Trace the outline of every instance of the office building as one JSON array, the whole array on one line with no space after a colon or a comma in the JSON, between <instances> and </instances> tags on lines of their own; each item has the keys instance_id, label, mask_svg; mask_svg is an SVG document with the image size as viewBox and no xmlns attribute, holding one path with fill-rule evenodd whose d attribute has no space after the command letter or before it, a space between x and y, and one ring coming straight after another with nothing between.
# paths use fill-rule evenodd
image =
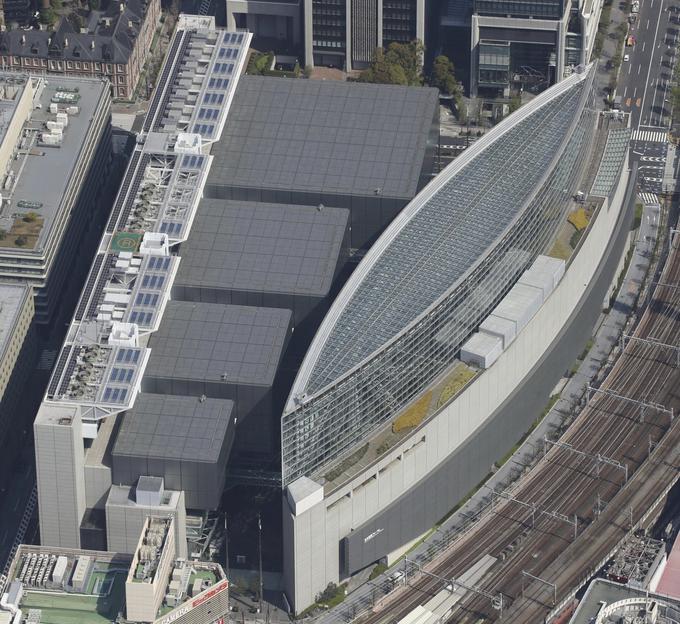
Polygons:
<instances>
[{"instance_id":1,"label":"office building","mask_svg":"<svg viewBox=\"0 0 680 624\"><path fill-rule=\"evenodd\" d=\"M34 305L33 289L26 283L0 283L0 445L4 443L13 432L12 423L16 416L16 409L23 384L35 363L36 349L35 333L33 329Z\"/></svg>"},{"instance_id":2,"label":"office building","mask_svg":"<svg viewBox=\"0 0 680 624\"><path fill-rule=\"evenodd\" d=\"M474 0L472 7L470 53L470 92L472 96L508 98L511 94L526 90L537 93L570 75L577 66L589 62L597 31L602 5L601 0L552 0L548 2L492 0ZM443 21L455 26L457 17L462 17L465 10L454 0L451 15Z\"/></svg>"},{"instance_id":3,"label":"office building","mask_svg":"<svg viewBox=\"0 0 680 624\"><path fill-rule=\"evenodd\" d=\"M489 466L506 452L511 441L519 439L542 406L528 411L542 374L546 397L575 354L552 353L552 343L569 331L582 332L594 322L623 245L624 200L632 194L626 163L629 130L597 114L593 88L594 66L582 68L501 123L454 161L404 209L371 248L332 305L313 340L290 393L282 421L282 459L285 591L296 613L308 607L329 582L339 582L381 560L393 561L456 505L488 472ZM566 252L556 241L569 226L567 215L580 206L574 199L581 190L597 208L581 245ZM590 320L573 324L572 312L585 306ZM595 271L602 261L612 268L606 277ZM532 386L533 397L528 400L522 389L525 382ZM546 357L557 358L553 365L535 366Z\"/></svg>"},{"instance_id":4,"label":"office building","mask_svg":"<svg viewBox=\"0 0 680 624\"><path fill-rule=\"evenodd\" d=\"M136 89L160 19L160 0L118 0L111 3L106 11L94 10L89 12L82 28L76 29L68 19L61 17L54 30L17 29L0 32L0 61L4 67L14 70L35 73L54 73L66 76L84 76L105 78L110 82L112 98L131 100Z\"/></svg>"},{"instance_id":5,"label":"office building","mask_svg":"<svg viewBox=\"0 0 680 624\"><path fill-rule=\"evenodd\" d=\"M131 554L80 549L52 548L20 545L9 566L6 584L4 575L0 587L0 622L22 621L32 623L60 621L69 613L77 613L78 621L125 621L131 624L212 624L225 621L229 612L229 583L221 566L211 561L188 561L175 552L173 525L175 521L151 515L146 517L135 541L135 547Z\"/></svg>"},{"instance_id":6,"label":"office building","mask_svg":"<svg viewBox=\"0 0 680 624\"><path fill-rule=\"evenodd\" d=\"M248 33L216 30L210 19L181 16L157 87L35 423L41 533L44 544L133 552L146 514L172 516L185 536L176 535L175 544L186 543L185 518L218 507L227 469L247 467L279 472L280 417L295 372L322 317L363 250L431 178L438 133L438 100L434 89L355 84L315 84L311 81L241 76L250 38ZM153 502L145 495L151 482L157 485Z\"/></svg>"},{"instance_id":7,"label":"office building","mask_svg":"<svg viewBox=\"0 0 680 624\"><path fill-rule=\"evenodd\" d=\"M376 48L386 47L393 42L404 43L418 40L427 46L426 33L427 12L430 7L426 0L305 0L304 5L305 61L308 66L331 66L348 71L365 69L373 59Z\"/></svg>"},{"instance_id":8,"label":"office building","mask_svg":"<svg viewBox=\"0 0 680 624\"><path fill-rule=\"evenodd\" d=\"M176 558L176 547L174 539L173 520L149 516L145 521L125 584L126 608L126 620L153 623L160 608L169 581L173 563Z\"/></svg>"},{"instance_id":9,"label":"office building","mask_svg":"<svg viewBox=\"0 0 680 624\"><path fill-rule=\"evenodd\" d=\"M42 543L70 547L80 547L84 538L106 532L108 541L130 541L126 517L136 526L147 505L138 500L140 474L112 488L112 470L121 471L122 456L132 461L139 448L120 442L115 466L111 453L122 413L133 409L152 350L149 346L150 335L160 329L166 308L176 310L175 302L169 303L170 291L180 258L169 251L188 237L210 165L209 145L218 137L244 63L250 35L217 31L208 19L184 18L180 20L144 125L142 139L136 145L67 336L34 425ZM211 421L226 437L218 442L213 458L218 464L229 445L229 402L202 404L186 414L200 427ZM168 488L160 503L175 514L184 515L184 492ZM166 450L182 465L200 471L200 463L185 464L183 451L177 446ZM136 413L121 425L124 433L135 429ZM153 464L153 447L142 461ZM153 412L153 399L145 408L142 402L140 409ZM187 80L195 86L190 91L182 87ZM203 496L199 491L191 490L191 496ZM187 476L187 483L195 483L195 477ZM202 438L198 431L193 443ZM202 66L198 73L192 63Z\"/></svg>"},{"instance_id":10,"label":"office building","mask_svg":"<svg viewBox=\"0 0 680 624\"><path fill-rule=\"evenodd\" d=\"M106 521L106 544L109 549L122 553L134 553L140 533L148 516L173 519L174 542L178 557L187 558L186 513L184 495L183 491L173 491L165 488L164 479L159 477L141 476L135 486L126 486L114 485L110 487L105 507Z\"/></svg>"},{"instance_id":11,"label":"office building","mask_svg":"<svg viewBox=\"0 0 680 624\"><path fill-rule=\"evenodd\" d=\"M38 323L49 323L75 257L76 249L86 228L98 212L98 201L111 157L110 98L106 82L98 79L62 77L54 80L4 72L0 77L0 106L3 110L0 151L0 172L3 177L2 209L0 213L0 278L6 281L31 284L35 291L35 318Z\"/></svg>"},{"instance_id":12,"label":"office building","mask_svg":"<svg viewBox=\"0 0 680 624\"><path fill-rule=\"evenodd\" d=\"M302 46L302 8L300 0L268 0L264 2L260 0L226 0L227 30L247 30L253 34L253 46L259 50L271 50L277 53L277 57L281 54L287 57L297 58L297 52Z\"/></svg>"}]
</instances>

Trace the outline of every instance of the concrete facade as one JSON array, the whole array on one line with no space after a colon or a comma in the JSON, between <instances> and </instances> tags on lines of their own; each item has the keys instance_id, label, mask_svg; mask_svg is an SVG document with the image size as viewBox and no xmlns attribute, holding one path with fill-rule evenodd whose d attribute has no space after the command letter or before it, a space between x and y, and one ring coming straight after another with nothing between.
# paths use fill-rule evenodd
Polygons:
<instances>
[{"instance_id":1,"label":"concrete facade","mask_svg":"<svg viewBox=\"0 0 680 624\"><path fill-rule=\"evenodd\" d=\"M186 523L186 513L183 492L164 490L162 504L154 506L139 504L136 499L135 488L130 486L112 486L106 504L106 516L107 548L116 552L130 554L134 553L146 519L150 515L158 517L174 517L173 529L177 553L177 557L187 558Z\"/></svg>"},{"instance_id":2,"label":"concrete facade","mask_svg":"<svg viewBox=\"0 0 680 624\"><path fill-rule=\"evenodd\" d=\"M285 2L281 1L272 2L264 0L226 0L227 27L230 31L239 28L247 28L256 38L263 38L278 41L282 47L288 48L292 43L295 47L302 42L302 8L298 1Z\"/></svg>"},{"instance_id":3,"label":"concrete facade","mask_svg":"<svg viewBox=\"0 0 680 624\"><path fill-rule=\"evenodd\" d=\"M175 536L173 528L174 520L149 516L146 520L142 529L125 585L126 605L126 616L128 620L142 622L151 622L155 620L164 597L165 591L176 555ZM152 571L147 573L143 571L145 563L153 566ZM156 553L154 557L148 557L148 551L153 548ZM163 540L160 545L155 544L158 540Z\"/></svg>"},{"instance_id":4,"label":"concrete facade","mask_svg":"<svg viewBox=\"0 0 680 624\"><path fill-rule=\"evenodd\" d=\"M35 454L40 459L36 463L36 472L37 484L40 495L38 499L41 540L43 544L58 544L67 548L80 548L79 526L86 507L84 472L84 456L80 410L76 407L60 406L42 404L34 423Z\"/></svg>"},{"instance_id":5,"label":"concrete facade","mask_svg":"<svg viewBox=\"0 0 680 624\"><path fill-rule=\"evenodd\" d=\"M285 496L283 506L285 591L296 612L302 611L329 582L337 582L385 556L422 534L459 501L488 472L491 465L520 430L516 421L495 429L503 433L500 439L487 429L484 437L475 439L514 395L517 388L532 378L560 335L571 323L602 261L621 252L621 243L613 244L612 236L621 220L628 180L626 171L611 199L603 204L579 250L572 258L564 277L536 315L494 364L445 407L372 465L341 486L325 494L322 501L305 505L305 499L319 494L310 490L299 501ZM608 280L600 280L593 300L599 305L608 284ZM563 363L560 373L569 365L570 360Z\"/></svg>"},{"instance_id":6,"label":"concrete facade","mask_svg":"<svg viewBox=\"0 0 680 624\"><path fill-rule=\"evenodd\" d=\"M376 48L386 47L393 42L405 43L416 39L426 44L426 0L410 0L399 5L401 10L395 10L397 5L381 0L328 0L316 3L306 0L304 4L305 62L306 66L332 66L349 71L365 69L372 61ZM328 20L327 15L332 15L334 19Z\"/></svg>"}]
</instances>

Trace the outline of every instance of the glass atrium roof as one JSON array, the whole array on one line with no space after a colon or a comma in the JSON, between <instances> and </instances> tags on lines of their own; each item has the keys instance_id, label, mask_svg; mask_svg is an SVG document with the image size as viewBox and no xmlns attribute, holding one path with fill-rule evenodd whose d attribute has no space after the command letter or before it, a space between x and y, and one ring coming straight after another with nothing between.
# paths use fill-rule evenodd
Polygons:
<instances>
[{"instance_id":1,"label":"glass atrium roof","mask_svg":"<svg viewBox=\"0 0 680 624\"><path fill-rule=\"evenodd\" d=\"M294 386L292 396L316 393L356 366L402 331L412 322L431 307L486 255L506 230L528 205L550 170L550 163L569 137L571 124L579 117L588 70L573 75L557 87L543 94L498 126L450 165L407 206L371 249L334 303L315 338Z\"/></svg>"}]
</instances>

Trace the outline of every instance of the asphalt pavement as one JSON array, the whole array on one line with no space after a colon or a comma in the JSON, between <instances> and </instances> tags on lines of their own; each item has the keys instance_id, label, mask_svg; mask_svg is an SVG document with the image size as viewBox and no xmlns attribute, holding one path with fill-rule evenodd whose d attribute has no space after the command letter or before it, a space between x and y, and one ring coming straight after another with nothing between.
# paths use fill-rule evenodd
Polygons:
<instances>
[{"instance_id":1,"label":"asphalt pavement","mask_svg":"<svg viewBox=\"0 0 680 624\"><path fill-rule=\"evenodd\" d=\"M668 132L670 125L670 84L679 31L680 3L673 0L640 0L640 12L635 22L629 26L629 34L635 38L635 46L625 46L624 52L629 59L622 62L616 95L621 96L621 110L630 114L632 134L631 149L632 160L639 163L639 184L641 193L659 194L668 188L664 184L664 174L668 145Z\"/></svg>"}]
</instances>

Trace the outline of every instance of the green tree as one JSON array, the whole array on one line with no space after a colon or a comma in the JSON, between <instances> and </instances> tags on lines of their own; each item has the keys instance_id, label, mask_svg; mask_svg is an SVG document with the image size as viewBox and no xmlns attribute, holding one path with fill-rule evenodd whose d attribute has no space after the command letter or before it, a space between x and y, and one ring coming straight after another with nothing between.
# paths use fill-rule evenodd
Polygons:
<instances>
[{"instance_id":1,"label":"green tree","mask_svg":"<svg viewBox=\"0 0 680 624\"><path fill-rule=\"evenodd\" d=\"M433 63L430 81L431 86L438 88L442 94L449 95L454 95L460 90L460 86L455 77L454 66L450 59L444 55L440 55L435 58Z\"/></svg>"},{"instance_id":2,"label":"green tree","mask_svg":"<svg viewBox=\"0 0 680 624\"><path fill-rule=\"evenodd\" d=\"M40 14L40 21L45 24L49 27L53 26L57 20L57 16L54 10L50 7L41 9Z\"/></svg>"},{"instance_id":3,"label":"green tree","mask_svg":"<svg viewBox=\"0 0 680 624\"><path fill-rule=\"evenodd\" d=\"M521 96L517 95L513 95L510 99L509 106L509 113L513 113L514 112L520 108L522 104L521 100Z\"/></svg>"},{"instance_id":4,"label":"green tree","mask_svg":"<svg viewBox=\"0 0 680 624\"><path fill-rule=\"evenodd\" d=\"M389 63L383 48L377 48L375 54L374 59L369 67L360 74L359 81L372 83L387 84L408 85L406 74L401 66Z\"/></svg>"},{"instance_id":5,"label":"green tree","mask_svg":"<svg viewBox=\"0 0 680 624\"><path fill-rule=\"evenodd\" d=\"M370 66L360 74L359 81L366 82L417 86L422 84L422 61L424 48L421 42L416 40L409 43L391 43L386 50L382 48L377 48Z\"/></svg>"},{"instance_id":6,"label":"green tree","mask_svg":"<svg viewBox=\"0 0 680 624\"><path fill-rule=\"evenodd\" d=\"M389 45L385 54L385 58L388 64L401 67L405 75L408 85L417 86L422 84L422 72L424 48L423 44L418 40L414 40L408 43L400 43L394 42Z\"/></svg>"}]
</instances>

